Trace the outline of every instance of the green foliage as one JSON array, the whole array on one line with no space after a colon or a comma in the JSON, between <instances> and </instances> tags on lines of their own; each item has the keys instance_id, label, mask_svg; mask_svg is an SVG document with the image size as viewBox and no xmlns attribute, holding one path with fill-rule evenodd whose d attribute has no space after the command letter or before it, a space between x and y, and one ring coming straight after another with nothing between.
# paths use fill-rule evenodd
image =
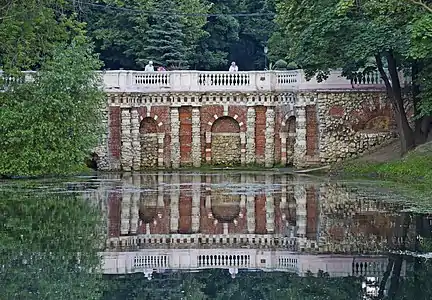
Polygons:
<instances>
[{"instance_id":1,"label":"green foliage","mask_svg":"<svg viewBox=\"0 0 432 300\"><path fill-rule=\"evenodd\" d=\"M69 299L99 299L103 287L100 272L101 259L98 253L105 237L102 233L103 222L97 209L78 196L71 193L63 193L57 194L26 187L21 183L16 184L13 188L6 188L4 181L0 193L0 225L0 279L1 299L42 299L46 300Z\"/></svg>"},{"instance_id":2,"label":"green foliage","mask_svg":"<svg viewBox=\"0 0 432 300\"><path fill-rule=\"evenodd\" d=\"M104 102L105 96L100 87L100 76L93 71L101 65L99 61L92 52L92 48L83 40L77 40L69 45L60 44L50 53L51 59L44 61L39 73L34 76L34 81L16 85L6 92L0 94L0 150L2 154L0 158L0 174L5 175L23 176L49 174L60 174L73 172L82 168L84 159L97 143L101 132L101 109Z\"/></svg>"},{"instance_id":3,"label":"green foliage","mask_svg":"<svg viewBox=\"0 0 432 300\"><path fill-rule=\"evenodd\" d=\"M272 16L240 17L225 15L207 17L199 14L263 13L270 14L275 12L274 0L235 0L231 1L221 0L166 0L160 1L132 0L116 1L106 0L102 2L110 7L96 9L88 8L84 15L84 19L88 25L89 34L94 40L107 68L141 69L151 58L163 64L170 64L160 59L160 46L175 53L176 60L185 61L192 69L217 70L227 70L230 61L235 60L242 70L254 70L263 68L265 58L263 50L275 26ZM172 45L180 45L180 49L173 50ZM169 32L169 38L164 37L163 32Z\"/></svg>"},{"instance_id":4,"label":"green foliage","mask_svg":"<svg viewBox=\"0 0 432 300\"><path fill-rule=\"evenodd\" d=\"M374 164L372 163L359 163L355 162L348 163L344 166L343 170L346 175L353 174L358 176L373 177L385 180L408 183L418 183L422 181L428 184L432 183L432 155L426 153L424 154L412 153L407 155L404 159L385 163Z\"/></svg>"},{"instance_id":5,"label":"green foliage","mask_svg":"<svg viewBox=\"0 0 432 300\"><path fill-rule=\"evenodd\" d=\"M138 299L181 299L201 300L208 299L241 300L256 300L260 299L285 300L303 299L308 300L332 300L361 299L362 293L360 278L347 277L343 278L331 278L323 273L316 277L311 276L301 277L293 274L277 272L255 272L241 273L234 280L230 277L228 271L215 269L196 273L187 274L183 273L158 276L147 282L143 282L142 275L136 274L125 277L118 277L110 278L109 285L112 289L108 290L104 298L106 300L123 299L127 300Z\"/></svg>"},{"instance_id":6,"label":"green foliage","mask_svg":"<svg viewBox=\"0 0 432 300\"><path fill-rule=\"evenodd\" d=\"M137 60L138 62L145 66L148 60L153 60L156 65L164 65L180 69L184 69L188 67L188 63L186 60L187 54L186 45L185 47L186 36L183 31L183 25L178 14L179 12L176 7L177 5L171 0L158 0L155 5L155 10L159 12L165 12L168 14L156 14L150 18L150 27L147 33L148 34L148 38L144 47L144 51L147 53L147 57L146 61Z\"/></svg>"},{"instance_id":7,"label":"green foliage","mask_svg":"<svg viewBox=\"0 0 432 300\"><path fill-rule=\"evenodd\" d=\"M279 70L286 70L288 65L288 63L284 60L280 59L276 61L274 65L274 69Z\"/></svg>"},{"instance_id":8,"label":"green foliage","mask_svg":"<svg viewBox=\"0 0 432 300\"><path fill-rule=\"evenodd\" d=\"M39 66L50 54L57 46L61 42L70 41L75 37L83 34L83 24L76 20L76 15L72 13L66 14L62 12L69 11L73 11L73 6L62 0L22 0L20 1L3 1L0 5L0 68L10 73L16 73L17 71L33 69Z\"/></svg>"}]
</instances>

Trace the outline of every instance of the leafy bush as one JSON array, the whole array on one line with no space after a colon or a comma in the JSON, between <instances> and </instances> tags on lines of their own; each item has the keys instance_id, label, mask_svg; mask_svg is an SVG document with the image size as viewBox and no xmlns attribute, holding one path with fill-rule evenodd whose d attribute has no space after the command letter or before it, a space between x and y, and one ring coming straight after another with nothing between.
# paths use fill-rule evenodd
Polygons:
<instances>
[{"instance_id":1,"label":"leafy bush","mask_svg":"<svg viewBox=\"0 0 432 300\"><path fill-rule=\"evenodd\" d=\"M274 69L277 70L286 70L287 68L288 63L284 60L280 59L276 61L274 65Z\"/></svg>"},{"instance_id":2,"label":"leafy bush","mask_svg":"<svg viewBox=\"0 0 432 300\"><path fill-rule=\"evenodd\" d=\"M74 172L82 168L84 159L90 150L97 144L101 127L101 110L105 96L101 88L100 77L93 70L100 68L100 62L94 55L90 46L83 41L59 46L54 50L50 59L46 60L32 82L13 85L7 92L0 93L0 157L0 175L29 176L49 174L61 174Z\"/></svg>"}]
</instances>

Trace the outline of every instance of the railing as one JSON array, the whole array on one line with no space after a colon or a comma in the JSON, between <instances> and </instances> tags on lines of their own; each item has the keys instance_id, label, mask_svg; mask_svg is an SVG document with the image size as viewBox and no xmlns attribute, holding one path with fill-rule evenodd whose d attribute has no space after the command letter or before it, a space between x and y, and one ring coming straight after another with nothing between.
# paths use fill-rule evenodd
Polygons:
<instances>
[{"instance_id":1,"label":"railing","mask_svg":"<svg viewBox=\"0 0 432 300\"><path fill-rule=\"evenodd\" d=\"M388 259L382 256L331 255L301 254L287 250L247 248L249 249L235 248L218 249L214 248L206 249L198 248L178 249L167 247L161 249L147 249L143 251L117 252L102 252L103 264L103 272L107 274L123 274L141 272L153 272L153 270L193 270L216 269L241 269L291 272L303 276L309 271L316 274L320 271L328 272L330 276L370 276L381 277L385 272ZM401 275L406 274L404 265ZM363 270L359 271L361 263Z\"/></svg>"},{"instance_id":2,"label":"railing","mask_svg":"<svg viewBox=\"0 0 432 300\"><path fill-rule=\"evenodd\" d=\"M133 92L148 93L171 92L235 92L244 93L262 91L270 91L292 92L300 90L342 90L365 89L385 89L384 84L378 72L375 72L363 75L359 75L350 80L342 76L340 71L336 70L331 72L326 81L320 82L313 78L307 82L303 70L275 71L226 72L194 71L145 72L139 71L115 70L117 71L98 71L103 80L104 89L108 92ZM402 86L410 84L410 79L404 76L400 72L400 79ZM14 78L5 78L0 90L5 89ZM33 72L24 72L24 80L31 80L31 76ZM0 78L3 77L1 70L0 72Z\"/></svg>"},{"instance_id":3,"label":"railing","mask_svg":"<svg viewBox=\"0 0 432 300\"><path fill-rule=\"evenodd\" d=\"M275 91L320 90L385 89L384 83L378 72L375 72L363 75L359 75L350 80L342 76L342 72L337 70L331 72L325 81L319 82L314 78L308 81L306 79L303 70L276 71L227 72L189 71L154 72L128 71L107 71L102 73L106 91L135 92L238 92ZM401 72L400 79L402 86L410 84L409 78L404 77Z\"/></svg>"},{"instance_id":4,"label":"railing","mask_svg":"<svg viewBox=\"0 0 432 300\"><path fill-rule=\"evenodd\" d=\"M131 250L150 248L154 248L159 246L164 247L168 244L172 247L179 248L189 247L192 245L199 245L203 247L213 247L217 246L224 247L227 245L236 245L240 247L249 245L253 245L259 248L263 248L274 247L295 250L299 246L296 239L288 237L268 234L264 235L250 234L233 234L228 236L222 235L190 234L170 234L162 235L153 234L149 235L122 236L114 238L110 238L107 242L107 247L110 249L133 249Z\"/></svg>"}]
</instances>

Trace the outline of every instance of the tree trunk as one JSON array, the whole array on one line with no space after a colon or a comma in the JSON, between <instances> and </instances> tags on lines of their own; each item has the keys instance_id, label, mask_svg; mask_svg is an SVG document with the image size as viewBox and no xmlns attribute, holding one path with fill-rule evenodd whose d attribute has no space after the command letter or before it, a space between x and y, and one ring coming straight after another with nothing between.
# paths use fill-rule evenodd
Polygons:
<instances>
[{"instance_id":1,"label":"tree trunk","mask_svg":"<svg viewBox=\"0 0 432 300\"><path fill-rule=\"evenodd\" d=\"M386 87L386 91L394 112L396 122L401 144L401 154L404 154L415 147L414 133L409 125L404 105L398 72L396 62L392 52L390 50L386 55L390 80L384 69L381 55L379 54L375 56L378 69Z\"/></svg>"},{"instance_id":2,"label":"tree trunk","mask_svg":"<svg viewBox=\"0 0 432 300\"><path fill-rule=\"evenodd\" d=\"M416 117L414 122L415 124L414 132L415 136L415 142L417 146L424 143L427 141L431 127L432 117L429 116L417 117L420 114L418 108L421 100L420 93L420 86L419 81L420 83L419 77L421 72L422 66L421 62L415 61L412 65L412 86L413 102L414 116Z\"/></svg>"}]
</instances>

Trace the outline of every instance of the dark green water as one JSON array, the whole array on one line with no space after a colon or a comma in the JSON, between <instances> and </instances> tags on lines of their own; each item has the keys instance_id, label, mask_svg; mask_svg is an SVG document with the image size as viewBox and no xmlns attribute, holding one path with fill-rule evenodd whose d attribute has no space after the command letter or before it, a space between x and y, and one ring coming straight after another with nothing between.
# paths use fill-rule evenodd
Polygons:
<instances>
[{"instance_id":1,"label":"dark green water","mask_svg":"<svg viewBox=\"0 0 432 300\"><path fill-rule=\"evenodd\" d=\"M259 299L417 299L432 299L432 262L426 258L432 247L432 214L410 214L411 205L397 194L367 184L331 182L323 178L313 179L268 172L180 173L159 172L151 174L115 174L86 177L24 181L0 181L0 299Z\"/></svg>"}]
</instances>

